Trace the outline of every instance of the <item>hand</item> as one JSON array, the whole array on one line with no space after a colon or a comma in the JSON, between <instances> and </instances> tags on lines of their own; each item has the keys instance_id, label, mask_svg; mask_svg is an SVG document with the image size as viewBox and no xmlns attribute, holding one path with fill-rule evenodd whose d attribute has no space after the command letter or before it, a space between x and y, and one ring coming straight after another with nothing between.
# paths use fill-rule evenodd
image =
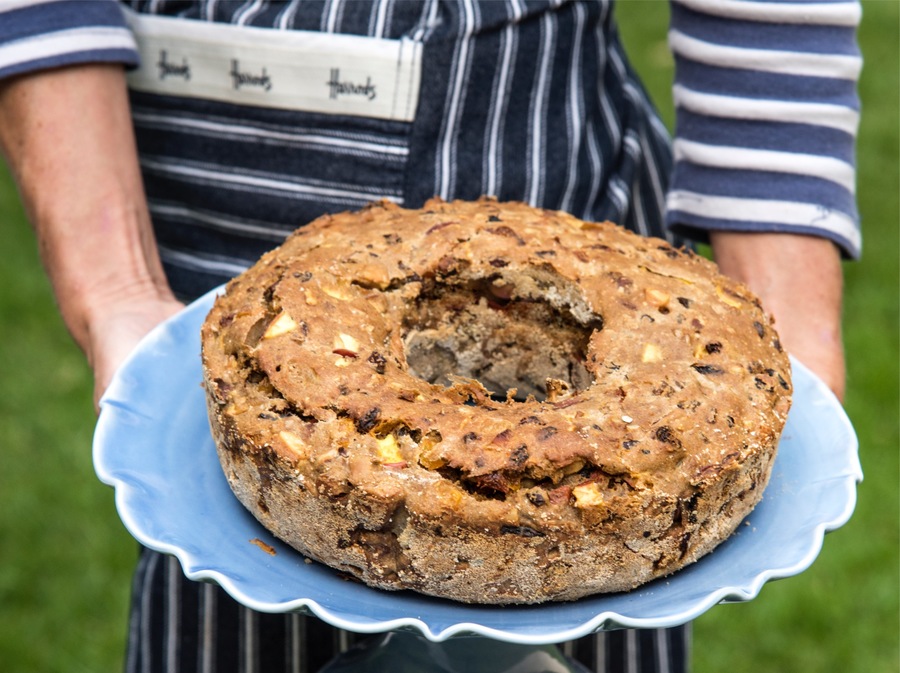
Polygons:
<instances>
[{"instance_id":1,"label":"hand","mask_svg":"<svg viewBox=\"0 0 900 673\"><path fill-rule=\"evenodd\" d=\"M820 377L842 402L845 390L845 364L841 330L842 272L839 250L830 240L816 237L783 233L751 233L711 231L711 242L715 258L722 272L748 285L760 298L767 313L775 318L775 327L786 350Z\"/></svg>"},{"instance_id":2,"label":"hand","mask_svg":"<svg viewBox=\"0 0 900 673\"><path fill-rule=\"evenodd\" d=\"M89 336L85 348L88 361L94 371L94 401L95 409L99 409L99 400L109 385L115 373L142 338L160 323L183 309L183 304L170 296L152 296L120 300L112 304L98 307L88 329Z\"/></svg>"}]
</instances>

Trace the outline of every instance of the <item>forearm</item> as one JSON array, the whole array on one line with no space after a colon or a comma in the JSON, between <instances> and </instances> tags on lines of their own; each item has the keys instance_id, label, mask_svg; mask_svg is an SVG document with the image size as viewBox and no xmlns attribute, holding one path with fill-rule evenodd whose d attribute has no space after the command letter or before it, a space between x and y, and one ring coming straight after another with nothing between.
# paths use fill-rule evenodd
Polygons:
<instances>
[{"instance_id":1,"label":"forearm","mask_svg":"<svg viewBox=\"0 0 900 673\"><path fill-rule=\"evenodd\" d=\"M760 297L766 311L775 318L775 326L786 349L821 377L839 398L844 399L845 371L841 329L843 283L840 254L836 246L827 239L808 236L777 233L751 233L716 231L711 233L711 242L715 259L724 273L744 282Z\"/></svg>"},{"instance_id":2,"label":"forearm","mask_svg":"<svg viewBox=\"0 0 900 673\"><path fill-rule=\"evenodd\" d=\"M87 65L48 71L8 81L0 87L0 144L15 176L25 208L39 241L41 255L56 294L63 318L76 341L91 357L91 329L97 312L107 310L108 306L136 298L169 293L157 255L139 171L122 67L115 65Z\"/></svg>"},{"instance_id":3,"label":"forearm","mask_svg":"<svg viewBox=\"0 0 900 673\"><path fill-rule=\"evenodd\" d=\"M50 70L0 84L0 145L16 180L26 212L37 234L42 260L50 278L63 319L94 371L96 403L124 359L149 330L182 307L170 291L159 259L142 184L122 66L97 64Z\"/></svg>"}]
</instances>

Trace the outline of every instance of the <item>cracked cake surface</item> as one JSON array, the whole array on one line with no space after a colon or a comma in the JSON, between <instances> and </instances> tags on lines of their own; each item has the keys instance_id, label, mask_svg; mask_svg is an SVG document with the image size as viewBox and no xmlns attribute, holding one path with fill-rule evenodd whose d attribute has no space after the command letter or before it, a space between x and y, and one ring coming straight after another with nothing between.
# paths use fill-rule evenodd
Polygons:
<instances>
[{"instance_id":1,"label":"cracked cake surface","mask_svg":"<svg viewBox=\"0 0 900 673\"><path fill-rule=\"evenodd\" d=\"M533 603L629 589L680 569L725 540L762 496L790 404L790 365L771 323L748 288L719 274L713 263L658 239L640 237L610 223L585 223L567 214L489 200L446 203L436 199L413 211L383 201L355 213L325 216L302 228L225 288L202 327L202 358L211 426L226 477L239 500L273 533L303 553L378 588L406 589L471 603Z\"/></svg>"}]
</instances>

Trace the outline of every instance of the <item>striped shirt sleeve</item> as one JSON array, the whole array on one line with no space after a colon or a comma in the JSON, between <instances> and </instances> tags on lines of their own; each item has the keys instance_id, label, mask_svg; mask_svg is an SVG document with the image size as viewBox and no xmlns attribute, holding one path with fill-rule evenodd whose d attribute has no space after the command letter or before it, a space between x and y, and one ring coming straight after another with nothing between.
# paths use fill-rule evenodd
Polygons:
<instances>
[{"instance_id":1,"label":"striped shirt sleeve","mask_svg":"<svg viewBox=\"0 0 900 673\"><path fill-rule=\"evenodd\" d=\"M833 0L779 2L769 0L673 0L669 41L677 63L673 90L676 106L675 169L667 201L667 226L676 232L702 241L709 230L791 232L822 236L833 240L848 258L860 255L861 237L855 195L855 141L859 116L857 84L862 62L855 36L862 12L857 1Z\"/></svg>"},{"instance_id":2,"label":"striped shirt sleeve","mask_svg":"<svg viewBox=\"0 0 900 673\"><path fill-rule=\"evenodd\" d=\"M0 0L0 78L61 66L93 62L115 62L130 66L138 65L138 57L134 37L126 25L117 0Z\"/></svg>"}]
</instances>

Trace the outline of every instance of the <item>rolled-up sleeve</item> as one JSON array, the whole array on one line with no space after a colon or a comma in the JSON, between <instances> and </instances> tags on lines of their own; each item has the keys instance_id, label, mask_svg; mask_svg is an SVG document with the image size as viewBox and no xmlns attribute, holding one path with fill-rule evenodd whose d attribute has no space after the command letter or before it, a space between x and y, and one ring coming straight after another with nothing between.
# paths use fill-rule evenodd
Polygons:
<instances>
[{"instance_id":1,"label":"rolled-up sleeve","mask_svg":"<svg viewBox=\"0 0 900 673\"><path fill-rule=\"evenodd\" d=\"M667 225L679 234L704 241L710 230L804 233L832 239L848 258L860 255L861 237L855 194L855 148L859 114L857 83L862 64L856 37L862 9L857 1L779 2L748 0L673 0L669 41L677 63L673 90L676 106L675 169L667 200Z\"/></svg>"},{"instance_id":2,"label":"rolled-up sleeve","mask_svg":"<svg viewBox=\"0 0 900 673\"><path fill-rule=\"evenodd\" d=\"M128 66L138 65L138 55L134 38L124 19L121 8L115 0L0 0L0 78L51 68L88 62L116 62Z\"/></svg>"}]
</instances>

